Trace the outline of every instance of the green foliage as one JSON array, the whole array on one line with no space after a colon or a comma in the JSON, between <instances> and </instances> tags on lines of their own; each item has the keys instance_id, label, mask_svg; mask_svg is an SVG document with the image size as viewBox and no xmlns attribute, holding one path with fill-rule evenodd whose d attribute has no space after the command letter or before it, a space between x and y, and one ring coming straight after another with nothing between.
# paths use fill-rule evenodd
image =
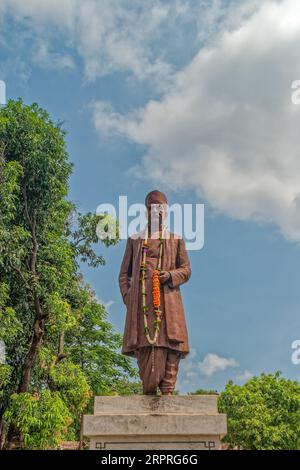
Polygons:
<instances>
[{"instance_id":1,"label":"green foliage","mask_svg":"<svg viewBox=\"0 0 300 470\"><path fill-rule=\"evenodd\" d=\"M242 386L235 385L231 380L219 398L219 411L228 414L228 433L225 440L231 448L238 447L250 450L300 450L300 384L281 377L279 373L254 377Z\"/></svg>"},{"instance_id":2,"label":"green foliage","mask_svg":"<svg viewBox=\"0 0 300 470\"><path fill-rule=\"evenodd\" d=\"M52 364L49 371L49 377L51 381L50 385L52 390L58 390L60 395L73 415L74 416L78 415L83 412L88 404L92 394L88 381L84 372L79 365L73 363L68 360L64 360L55 365Z\"/></svg>"},{"instance_id":3,"label":"green foliage","mask_svg":"<svg viewBox=\"0 0 300 470\"><path fill-rule=\"evenodd\" d=\"M11 402L9 410L5 413L4 417L7 423L16 426L21 431L25 449L54 449L58 447L63 437L67 432L68 427L72 422L72 418L66 404L57 392L51 393L48 389L38 394L31 394L27 393L13 394L11 397Z\"/></svg>"},{"instance_id":4,"label":"green foliage","mask_svg":"<svg viewBox=\"0 0 300 470\"><path fill-rule=\"evenodd\" d=\"M71 329L75 326L77 321L76 314L72 311L71 306L67 300L60 297L59 293L55 292L48 296L46 303L46 308L48 312L49 316L49 330L51 327L51 332L55 334Z\"/></svg>"},{"instance_id":5,"label":"green foliage","mask_svg":"<svg viewBox=\"0 0 300 470\"><path fill-rule=\"evenodd\" d=\"M123 380L118 380L116 379L112 385L108 387L107 388L106 393L102 394L111 395L127 396L130 395L142 395L143 393L142 381L129 381L125 379Z\"/></svg>"},{"instance_id":6,"label":"green foliage","mask_svg":"<svg viewBox=\"0 0 300 470\"><path fill-rule=\"evenodd\" d=\"M198 389L194 392L190 393L190 395L218 395L218 392L214 390Z\"/></svg>"},{"instance_id":7,"label":"green foliage","mask_svg":"<svg viewBox=\"0 0 300 470\"><path fill-rule=\"evenodd\" d=\"M96 297L90 286L85 283L80 270L82 262L96 268L104 264L104 258L98 251L99 242L96 231L99 222L107 222L104 215L80 214L74 204L67 200L69 178L72 169L65 146L65 134L60 125L53 123L48 114L36 104L27 107L21 100L11 101L0 110L0 337L6 344L6 363L0 366L0 421L6 421L6 438L9 442L12 434L22 433L24 448L41 448L56 447L62 438L78 438L80 414L91 407L92 395L98 393L110 394L126 388L128 380L137 377L137 371L132 366L130 359L120 354L121 336L115 333L107 319L107 313ZM115 240L104 239L100 242L106 247L118 243L118 231Z\"/></svg>"},{"instance_id":8,"label":"green foliage","mask_svg":"<svg viewBox=\"0 0 300 470\"><path fill-rule=\"evenodd\" d=\"M98 233L99 226L103 226L104 233L108 232L109 226L113 224L114 228L115 236L114 238L102 238L101 240L104 245L108 247L116 244L119 240L119 226L118 222L112 219L111 216L104 214L99 215L90 213L84 214L78 213L76 227L70 234L73 240L72 245L80 262L87 262L88 265L92 267L97 267L105 264L105 260L101 255L97 255L91 246L99 241L97 233Z\"/></svg>"},{"instance_id":9,"label":"green foliage","mask_svg":"<svg viewBox=\"0 0 300 470\"><path fill-rule=\"evenodd\" d=\"M85 370L90 384L95 394L103 395L110 394L112 390L117 390L117 384L122 384L126 383L128 377L137 377L137 373L126 356L122 355L118 352L122 344L122 336L113 332L112 325L107 322L107 314L103 306L96 300L94 292L87 286L82 286L77 283L69 293L71 301L77 309L78 313L78 320L76 325L70 330L66 332L66 349L70 357L74 362L79 364Z\"/></svg>"},{"instance_id":10,"label":"green foliage","mask_svg":"<svg viewBox=\"0 0 300 470\"><path fill-rule=\"evenodd\" d=\"M21 324L17 317L14 309L5 305L9 300L9 290L8 285L4 283L0 283L0 340L7 344L14 340L17 336L21 329Z\"/></svg>"},{"instance_id":11,"label":"green foliage","mask_svg":"<svg viewBox=\"0 0 300 470\"><path fill-rule=\"evenodd\" d=\"M2 390L4 386L5 386L9 379L10 371L10 367L4 364L0 364L0 398L2 398L3 394Z\"/></svg>"},{"instance_id":12,"label":"green foliage","mask_svg":"<svg viewBox=\"0 0 300 470\"><path fill-rule=\"evenodd\" d=\"M21 330L21 324L16 315L14 309L6 305L9 301L9 290L8 285L4 283L0 283L0 341L4 343L5 349L14 342ZM9 365L0 362L0 403L2 402L5 394L4 391L4 387L8 384L11 377L11 368Z\"/></svg>"},{"instance_id":13,"label":"green foliage","mask_svg":"<svg viewBox=\"0 0 300 470\"><path fill-rule=\"evenodd\" d=\"M6 222L12 217L15 211L16 207L17 193L19 189L19 182L20 178L23 174L22 167L19 163L15 162L5 163L3 159L4 157L4 151L5 147L3 142L0 141L0 210L2 218L1 223L2 227L4 227Z\"/></svg>"}]
</instances>

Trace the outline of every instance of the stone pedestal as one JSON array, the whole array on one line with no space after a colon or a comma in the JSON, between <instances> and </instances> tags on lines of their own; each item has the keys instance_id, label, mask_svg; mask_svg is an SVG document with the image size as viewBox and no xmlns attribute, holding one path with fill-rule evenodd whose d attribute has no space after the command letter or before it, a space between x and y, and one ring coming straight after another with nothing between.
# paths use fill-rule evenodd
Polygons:
<instances>
[{"instance_id":1,"label":"stone pedestal","mask_svg":"<svg viewBox=\"0 0 300 470\"><path fill-rule=\"evenodd\" d=\"M220 439L227 433L226 415L217 413L217 395L157 396L152 397L143 395L122 397L116 396L100 396L95 398L94 415L85 415L83 422L83 435L89 438L91 450L177 450L217 450L221 448Z\"/></svg>"}]
</instances>

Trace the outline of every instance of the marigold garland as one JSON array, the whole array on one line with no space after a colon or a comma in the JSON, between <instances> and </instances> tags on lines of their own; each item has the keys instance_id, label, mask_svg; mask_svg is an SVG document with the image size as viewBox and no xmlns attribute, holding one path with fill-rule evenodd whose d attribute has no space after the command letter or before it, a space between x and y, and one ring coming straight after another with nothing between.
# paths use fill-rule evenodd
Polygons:
<instances>
[{"instance_id":1,"label":"marigold garland","mask_svg":"<svg viewBox=\"0 0 300 470\"><path fill-rule=\"evenodd\" d=\"M145 282L146 276L147 267L146 263L147 251L149 247L148 240L148 232L147 230L145 240L143 240L142 245L142 260L140 266L141 275L142 291L142 312L144 316L144 329L148 342L153 345L158 342L157 341L160 329L161 317L162 312L160 308L161 307L160 288L159 273L161 270L162 259L163 245L163 235L164 234L160 233L159 240L159 256L158 260L157 267L154 271L153 276L152 299L153 299L154 311L156 318L154 321L154 336L152 339L150 336L150 332L148 324L148 308L146 305L146 297L147 295Z\"/></svg>"},{"instance_id":2,"label":"marigold garland","mask_svg":"<svg viewBox=\"0 0 300 470\"><path fill-rule=\"evenodd\" d=\"M160 308L160 292L159 279L158 275L159 271L158 270L154 270L153 277L153 287L152 291L153 297L153 304L155 308Z\"/></svg>"}]
</instances>

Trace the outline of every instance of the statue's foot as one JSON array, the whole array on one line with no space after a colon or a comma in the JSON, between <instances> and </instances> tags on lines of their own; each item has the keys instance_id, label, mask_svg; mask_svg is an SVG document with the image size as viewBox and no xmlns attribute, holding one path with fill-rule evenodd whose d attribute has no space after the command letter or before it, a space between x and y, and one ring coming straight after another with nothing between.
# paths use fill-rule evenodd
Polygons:
<instances>
[{"instance_id":1,"label":"statue's foot","mask_svg":"<svg viewBox=\"0 0 300 470\"><path fill-rule=\"evenodd\" d=\"M168 396L172 396L174 394L171 392L162 392L162 395Z\"/></svg>"}]
</instances>

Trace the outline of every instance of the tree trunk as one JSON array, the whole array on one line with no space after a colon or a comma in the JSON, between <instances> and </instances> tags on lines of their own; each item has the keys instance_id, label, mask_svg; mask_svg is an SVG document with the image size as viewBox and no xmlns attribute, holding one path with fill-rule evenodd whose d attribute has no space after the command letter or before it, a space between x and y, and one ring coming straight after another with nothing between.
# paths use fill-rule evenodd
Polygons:
<instances>
[{"instance_id":1,"label":"tree trunk","mask_svg":"<svg viewBox=\"0 0 300 470\"><path fill-rule=\"evenodd\" d=\"M27 392L30 384L31 377L31 373L40 349L42 343L42 339L44 332L44 326L45 320L44 318L35 320L34 327L33 326L34 331L32 340L31 345L25 360L22 370L22 374L19 386L18 392L20 393Z\"/></svg>"},{"instance_id":2,"label":"tree trunk","mask_svg":"<svg viewBox=\"0 0 300 470\"><path fill-rule=\"evenodd\" d=\"M2 416L0 419L0 450L2 450L4 445L5 437L4 422Z\"/></svg>"},{"instance_id":3,"label":"tree trunk","mask_svg":"<svg viewBox=\"0 0 300 470\"><path fill-rule=\"evenodd\" d=\"M65 335L64 331L62 331L59 337L59 343L58 352L58 356L62 356L64 353L64 341Z\"/></svg>"},{"instance_id":4,"label":"tree trunk","mask_svg":"<svg viewBox=\"0 0 300 470\"><path fill-rule=\"evenodd\" d=\"M34 215L31 219L28 212L26 188L23 191L25 207L25 211L28 221L31 226L32 244L32 249L30 265L30 270L32 277L32 290L35 312L35 320L33 326L33 332L31 344L23 365L22 370L21 378L18 391L20 393L27 392L30 384L32 370L41 347L44 331L45 319L38 294L37 293L35 284L37 279L36 265L37 261L38 247L36 232L36 219Z\"/></svg>"}]
</instances>

